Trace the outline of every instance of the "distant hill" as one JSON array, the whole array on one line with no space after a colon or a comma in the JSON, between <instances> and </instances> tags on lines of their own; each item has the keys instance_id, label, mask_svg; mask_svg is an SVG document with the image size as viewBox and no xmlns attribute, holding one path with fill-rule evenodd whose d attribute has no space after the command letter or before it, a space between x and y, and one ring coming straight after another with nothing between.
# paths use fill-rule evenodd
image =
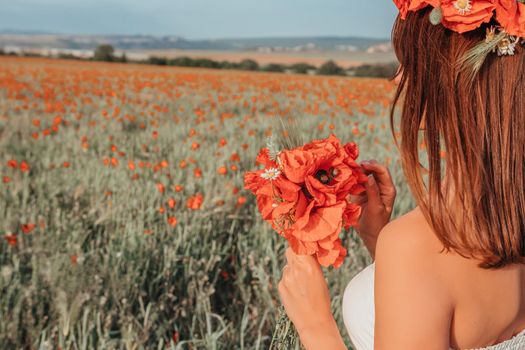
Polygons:
<instances>
[{"instance_id":1,"label":"distant hill","mask_svg":"<svg viewBox=\"0 0 525 350\"><path fill-rule=\"evenodd\" d=\"M300 52L323 51L365 51L372 47L379 47L388 43L390 39L378 39L355 37L333 37L271 38L233 39L190 40L175 36L129 35L78 35L56 34L33 31L20 31L4 29L0 31L0 47L11 46L32 49L47 48L85 50L92 50L101 44L110 44L120 50L165 50L169 49L186 50L248 51L271 52Z\"/></svg>"},{"instance_id":2,"label":"distant hill","mask_svg":"<svg viewBox=\"0 0 525 350\"><path fill-rule=\"evenodd\" d=\"M58 34L56 33L47 32L35 30L24 30L12 29L6 28L8 29L0 29L0 36L1 34L20 35L39 35Z\"/></svg>"}]
</instances>

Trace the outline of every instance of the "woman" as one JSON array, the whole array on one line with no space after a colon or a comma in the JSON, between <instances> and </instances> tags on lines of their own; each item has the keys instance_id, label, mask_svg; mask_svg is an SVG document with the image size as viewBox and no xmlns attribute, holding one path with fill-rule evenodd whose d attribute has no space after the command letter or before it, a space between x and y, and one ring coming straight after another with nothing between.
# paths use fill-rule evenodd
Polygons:
<instances>
[{"instance_id":1,"label":"woman","mask_svg":"<svg viewBox=\"0 0 525 350\"><path fill-rule=\"evenodd\" d=\"M419 349L438 350L482 348L491 349L525 349L525 166L525 46L521 40L525 35L525 6L522 0L396 0L401 12L393 29L393 45L402 67L391 115L392 126L395 105L402 100L400 151L404 172L418 206L406 215L389 222L396 193L390 174L385 167L373 161L361 164L370 176L366 196L355 199L364 206L358 231L375 262L354 278L345 289L343 312L346 328L357 350ZM295 325L306 349L347 349L331 313L329 293L320 267L312 257L296 255L288 248L287 261L279 287L279 293L288 315ZM428 171L422 169L418 155L421 129L428 157ZM446 150L446 160L439 156L442 149Z\"/></svg>"}]
</instances>

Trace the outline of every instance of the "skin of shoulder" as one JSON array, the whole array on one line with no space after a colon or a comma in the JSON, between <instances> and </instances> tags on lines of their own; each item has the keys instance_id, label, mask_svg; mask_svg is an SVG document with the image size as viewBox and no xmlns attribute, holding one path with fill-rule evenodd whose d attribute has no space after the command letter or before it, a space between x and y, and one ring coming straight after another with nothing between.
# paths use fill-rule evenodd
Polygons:
<instances>
[{"instance_id":1,"label":"skin of shoulder","mask_svg":"<svg viewBox=\"0 0 525 350\"><path fill-rule=\"evenodd\" d=\"M412 349L449 350L450 326L454 308L453 299L445 281L436 267L439 253L439 240L433 235L418 208L386 225L378 236L375 260L375 350Z\"/></svg>"}]
</instances>

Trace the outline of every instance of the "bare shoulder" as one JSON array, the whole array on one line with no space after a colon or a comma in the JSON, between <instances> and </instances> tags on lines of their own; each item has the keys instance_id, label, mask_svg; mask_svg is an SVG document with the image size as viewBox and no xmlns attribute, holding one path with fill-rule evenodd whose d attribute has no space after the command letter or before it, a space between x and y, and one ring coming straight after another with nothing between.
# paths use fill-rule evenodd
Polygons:
<instances>
[{"instance_id":1,"label":"bare shoulder","mask_svg":"<svg viewBox=\"0 0 525 350\"><path fill-rule=\"evenodd\" d=\"M413 285L417 285L421 288L425 287L425 283L429 284L436 293L445 292L447 282L441 276L443 275L440 262L443 257L441 253L442 244L434 233L420 210L417 208L387 224L380 233L377 242L375 260L376 269L379 277L385 275L389 277L396 276L400 279L404 278L406 283L410 278Z\"/></svg>"},{"instance_id":2,"label":"bare shoulder","mask_svg":"<svg viewBox=\"0 0 525 350\"><path fill-rule=\"evenodd\" d=\"M376 254L393 254L398 255L402 252L404 257L408 259L418 259L422 258L426 261L430 259L438 257L440 251L442 247L441 243L435 235L418 207L417 208L392 221L382 229L378 238Z\"/></svg>"},{"instance_id":3,"label":"bare shoulder","mask_svg":"<svg viewBox=\"0 0 525 350\"><path fill-rule=\"evenodd\" d=\"M450 325L453 309L453 302L446 285L436 264L439 253L439 241L433 234L421 213L416 209L388 224L381 232L378 238L375 259L376 341L379 349L448 349ZM403 336L411 333L411 337Z\"/></svg>"}]
</instances>

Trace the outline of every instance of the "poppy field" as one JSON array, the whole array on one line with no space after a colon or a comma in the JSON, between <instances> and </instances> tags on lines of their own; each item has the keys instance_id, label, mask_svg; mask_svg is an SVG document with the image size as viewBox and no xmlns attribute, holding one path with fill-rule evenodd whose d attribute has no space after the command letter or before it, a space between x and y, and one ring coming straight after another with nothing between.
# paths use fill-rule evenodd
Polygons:
<instances>
[{"instance_id":1,"label":"poppy field","mask_svg":"<svg viewBox=\"0 0 525 350\"><path fill-rule=\"evenodd\" d=\"M253 196L243 188L243 172L255 169L255 158L269 136L275 135L278 117L294 117L305 141L336 135L344 142L354 141L360 147L359 161L372 158L389 165L399 192L394 217L411 209L414 204L406 186L389 126L389 109L395 86L387 80L260 73L23 58L1 57L0 68L0 349L268 349L280 304L277 289L287 243L261 220ZM350 278L372 261L360 240L351 229L340 236L349 253L340 269L324 269L332 294L333 311L348 342L341 315L341 297Z\"/></svg>"}]
</instances>

